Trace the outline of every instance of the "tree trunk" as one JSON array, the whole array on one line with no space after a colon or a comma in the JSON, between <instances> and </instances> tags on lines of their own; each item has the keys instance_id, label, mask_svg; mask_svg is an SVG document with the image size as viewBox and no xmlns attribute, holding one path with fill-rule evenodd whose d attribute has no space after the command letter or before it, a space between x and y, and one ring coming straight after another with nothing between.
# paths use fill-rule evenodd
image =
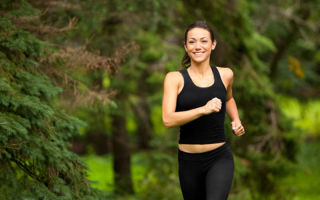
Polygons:
<instances>
[{"instance_id":1,"label":"tree trunk","mask_svg":"<svg viewBox=\"0 0 320 200\"><path fill-rule=\"evenodd\" d=\"M141 98L136 104L132 104L132 108L137 118L138 122L138 128L137 132L138 140L138 148L141 149L150 149L150 147L149 143L152 137L152 132L153 128L152 127L152 123L150 119L150 107L148 103L148 102Z\"/></svg>"},{"instance_id":2,"label":"tree trunk","mask_svg":"<svg viewBox=\"0 0 320 200\"><path fill-rule=\"evenodd\" d=\"M113 146L113 158L114 180L116 193L133 193L133 189L130 166L131 167L130 159L131 160L130 150L128 140L126 126L126 120L124 116L116 114L112 114L112 126L113 132L112 130L113 138L112 136Z\"/></svg>"}]
</instances>

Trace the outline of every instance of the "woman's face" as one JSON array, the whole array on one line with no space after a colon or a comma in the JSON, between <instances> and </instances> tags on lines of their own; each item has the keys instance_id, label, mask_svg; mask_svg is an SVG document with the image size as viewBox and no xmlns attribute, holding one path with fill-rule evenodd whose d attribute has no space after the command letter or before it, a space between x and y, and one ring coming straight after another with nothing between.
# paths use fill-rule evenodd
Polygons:
<instances>
[{"instance_id":1,"label":"woman's face","mask_svg":"<svg viewBox=\"0 0 320 200\"><path fill-rule=\"evenodd\" d=\"M210 35L210 32L205 29L201 28L194 28L190 30L189 30L187 34L187 38L186 42L184 46L187 53L192 61L199 63L203 62L209 59L210 57L211 51L215 48L216 42L212 42Z\"/></svg>"}]
</instances>

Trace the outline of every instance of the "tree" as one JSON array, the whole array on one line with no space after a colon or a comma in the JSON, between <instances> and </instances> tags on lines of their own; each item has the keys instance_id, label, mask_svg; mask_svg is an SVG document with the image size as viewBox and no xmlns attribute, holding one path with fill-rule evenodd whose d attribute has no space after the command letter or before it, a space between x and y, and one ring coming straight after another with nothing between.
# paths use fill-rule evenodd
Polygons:
<instances>
[{"instance_id":1,"label":"tree","mask_svg":"<svg viewBox=\"0 0 320 200\"><path fill-rule=\"evenodd\" d=\"M91 188L90 183L87 178L87 165L75 154L66 149L70 146L69 139L79 134L79 128L86 124L82 121L69 115L60 107L56 103L58 94L62 92L61 88L54 86L46 75L40 74L37 68L41 64L40 60L49 56L48 50L53 48L48 44L13 23L11 19L19 19L25 13L32 13L31 16L37 12L28 3L18 1L1 4L0 29L0 114L0 190L1 196L7 199L92 199L108 198L107 194Z\"/></svg>"}]
</instances>

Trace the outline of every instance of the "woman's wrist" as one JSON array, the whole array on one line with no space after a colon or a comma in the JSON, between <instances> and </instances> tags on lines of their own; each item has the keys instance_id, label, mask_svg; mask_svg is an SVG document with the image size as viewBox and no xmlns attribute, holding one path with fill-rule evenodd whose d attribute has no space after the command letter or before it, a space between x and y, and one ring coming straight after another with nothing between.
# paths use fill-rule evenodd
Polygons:
<instances>
[{"instance_id":1,"label":"woman's wrist","mask_svg":"<svg viewBox=\"0 0 320 200\"><path fill-rule=\"evenodd\" d=\"M241 121L239 118L231 120L233 122L237 122L241 124Z\"/></svg>"},{"instance_id":2,"label":"woman's wrist","mask_svg":"<svg viewBox=\"0 0 320 200\"><path fill-rule=\"evenodd\" d=\"M205 106L202 106L198 108L198 112L200 115L201 116L206 114L206 111Z\"/></svg>"}]
</instances>

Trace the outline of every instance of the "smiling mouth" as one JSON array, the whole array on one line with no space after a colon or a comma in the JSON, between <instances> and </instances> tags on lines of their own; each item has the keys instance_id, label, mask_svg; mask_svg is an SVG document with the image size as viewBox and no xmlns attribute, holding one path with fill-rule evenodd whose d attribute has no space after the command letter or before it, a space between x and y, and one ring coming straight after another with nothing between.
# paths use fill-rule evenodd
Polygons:
<instances>
[{"instance_id":1,"label":"smiling mouth","mask_svg":"<svg viewBox=\"0 0 320 200\"><path fill-rule=\"evenodd\" d=\"M205 52L193 52L193 54L197 55L201 55Z\"/></svg>"}]
</instances>

